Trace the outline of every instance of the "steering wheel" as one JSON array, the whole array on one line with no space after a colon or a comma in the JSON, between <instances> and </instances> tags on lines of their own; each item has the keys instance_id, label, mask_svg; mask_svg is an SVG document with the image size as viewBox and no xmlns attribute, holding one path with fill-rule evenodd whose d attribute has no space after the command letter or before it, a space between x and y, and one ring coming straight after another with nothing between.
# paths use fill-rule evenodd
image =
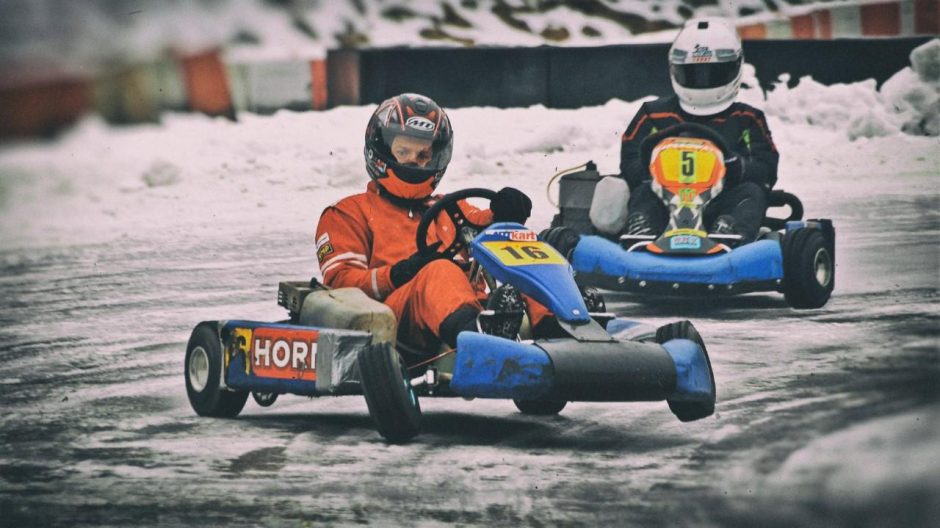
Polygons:
<instances>
[{"instance_id":1,"label":"steering wheel","mask_svg":"<svg viewBox=\"0 0 940 528\"><path fill-rule=\"evenodd\" d=\"M696 123L684 122L666 128L648 136L642 141L639 148L642 163L644 167L649 166L654 148L663 140L672 137L676 137L684 135L708 140L714 143L722 152L726 163L730 162L736 156L729 146L726 140L714 130L706 126Z\"/></svg>"},{"instance_id":2,"label":"steering wheel","mask_svg":"<svg viewBox=\"0 0 940 528\"><path fill-rule=\"evenodd\" d=\"M419 252L424 252L428 251L427 237L430 224L435 221L442 211L446 211L456 230L454 241L449 246L437 252L447 258L451 259L466 248L466 243L461 235L462 230L469 227L478 231L482 230L487 226L472 223L466 216L459 205L460 201L469 198L482 198L491 200L496 196L496 192L488 189L478 188L470 188L451 193L444 196L430 207L423 215L416 231L416 245Z\"/></svg>"}]
</instances>

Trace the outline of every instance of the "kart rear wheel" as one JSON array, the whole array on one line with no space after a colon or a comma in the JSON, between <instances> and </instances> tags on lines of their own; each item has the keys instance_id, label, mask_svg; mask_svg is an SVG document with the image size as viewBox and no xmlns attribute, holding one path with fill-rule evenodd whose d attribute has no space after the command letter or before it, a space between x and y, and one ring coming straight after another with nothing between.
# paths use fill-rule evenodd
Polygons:
<instances>
[{"instance_id":1,"label":"kart rear wheel","mask_svg":"<svg viewBox=\"0 0 940 528\"><path fill-rule=\"evenodd\" d=\"M655 342L661 344L673 339L687 339L699 345L704 353L711 379L712 395L716 394L715 382L711 370L711 365L703 339L690 321L685 320L668 324L657 329ZM707 417L713 414L715 409L715 402L713 398L710 402L667 401L670 409L681 422L688 422Z\"/></svg>"},{"instance_id":2,"label":"kart rear wheel","mask_svg":"<svg viewBox=\"0 0 940 528\"><path fill-rule=\"evenodd\" d=\"M522 400L514 399L513 401L518 410L524 414L542 416L555 415L559 413L565 408L567 401L563 400Z\"/></svg>"},{"instance_id":3,"label":"kart rear wheel","mask_svg":"<svg viewBox=\"0 0 940 528\"><path fill-rule=\"evenodd\" d=\"M234 391L221 388L222 360L221 345L217 331L212 323L200 323L193 331L188 343L184 364L184 374L188 398L192 407L199 416L232 418L238 415L243 408L248 396L248 391Z\"/></svg>"},{"instance_id":4,"label":"kart rear wheel","mask_svg":"<svg viewBox=\"0 0 940 528\"><path fill-rule=\"evenodd\" d=\"M786 233L782 243L784 271L784 293L786 301L791 307L800 309L819 308L826 304L830 297L834 286L834 259L823 234L817 229L804 228Z\"/></svg>"},{"instance_id":5,"label":"kart rear wheel","mask_svg":"<svg viewBox=\"0 0 940 528\"><path fill-rule=\"evenodd\" d=\"M421 411L417 396L411 384L399 355L389 342L369 346L359 352L357 360L364 396L371 416L379 433L390 443L404 443L417 435L420 431Z\"/></svg>"}]
</instances>

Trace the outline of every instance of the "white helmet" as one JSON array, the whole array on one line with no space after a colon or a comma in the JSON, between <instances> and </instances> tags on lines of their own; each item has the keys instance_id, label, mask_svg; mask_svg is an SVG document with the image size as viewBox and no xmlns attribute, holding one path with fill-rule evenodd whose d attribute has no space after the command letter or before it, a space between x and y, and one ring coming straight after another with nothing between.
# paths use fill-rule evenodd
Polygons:
<instances>
[{"instance_id":1,"label":"white helmet","mask_svg":"<svg viewBox=\"0 0 940 528\"><path fill-rule=\"evenodd\" d=\"M710 17L688 20L671 46L669 54L670 74L673 88L678 96L681 108L692 115L712 115L727 109L733 102L740 86L743 57L742 45L735 28L727 19Z\"/></svg>"}]
</instances>

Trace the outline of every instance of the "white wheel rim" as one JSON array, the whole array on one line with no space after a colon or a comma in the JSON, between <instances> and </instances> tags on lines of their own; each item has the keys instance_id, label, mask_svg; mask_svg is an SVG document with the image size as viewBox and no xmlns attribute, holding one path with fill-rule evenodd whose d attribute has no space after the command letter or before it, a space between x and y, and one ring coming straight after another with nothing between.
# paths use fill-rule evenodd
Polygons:
<instances>
[{"instance_id":1,"label":"white wheel rim","mask_svg":"<svg viewBox=\"0 0 940 528\"><path fill-rule=\"evenodd\" d=\"M188 368L190 384L196 392L202 392L207 385L209 372L209 360L207 351L203 347L199 346L194 348L190 356Z\"/></svg>"},{"instance_id":2,"label":"white wheel rim","mask_svg":"<svg viewBox=\"0 0 940 528\"><path fill-rule=\"evenodd\" d=\"M820 286L825 287L829 285L832 276L831 263L828 252L825 248L820 248L816 253L814 259L815 278Z\"/></svg>"}]
</instances>

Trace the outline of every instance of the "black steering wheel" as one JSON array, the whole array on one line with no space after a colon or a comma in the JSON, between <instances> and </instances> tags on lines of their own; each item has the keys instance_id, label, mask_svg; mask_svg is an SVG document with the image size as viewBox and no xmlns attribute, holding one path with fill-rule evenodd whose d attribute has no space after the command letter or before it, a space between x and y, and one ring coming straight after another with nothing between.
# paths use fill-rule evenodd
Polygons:
<instances>
[{"instance_id":1,"label":"black steering wheel","mask_svg":"<svg viewBox=\"0 0 940 528\"><path fill-rule=\"evenodd\" d=\"M430 207L423 215L416 231L416 244L418 251L423 253L428 251L427 237L430 224L435 221L442 211L446 211L456 230L454 241L447 247L442 250L438 250L439 254L451 259L467 247L461 232L467 228L482 231L487 226L472 223L466 216L460 207L459 202L468 198L482 198L491 200L496 196L496 192L488 189L478 188L470 188L451 193L444 196Z\"/></svg>"},{"instance_id":2,"label":"black steering wheel","mask_svg":"<svg viewBox=\"0 0 940 528\"><path fill-rule=\"evenodd\" d=\"M731 149L725 139L713 129L698 123L684 122L666 128L648 136L641 143L639 149L642 162L644 167L649 166L654 148L662 141L668 138L683 136L705 139L711 141L721 150L726 163L730 162L736 155Z\"/></svg>"}]
</instances>

